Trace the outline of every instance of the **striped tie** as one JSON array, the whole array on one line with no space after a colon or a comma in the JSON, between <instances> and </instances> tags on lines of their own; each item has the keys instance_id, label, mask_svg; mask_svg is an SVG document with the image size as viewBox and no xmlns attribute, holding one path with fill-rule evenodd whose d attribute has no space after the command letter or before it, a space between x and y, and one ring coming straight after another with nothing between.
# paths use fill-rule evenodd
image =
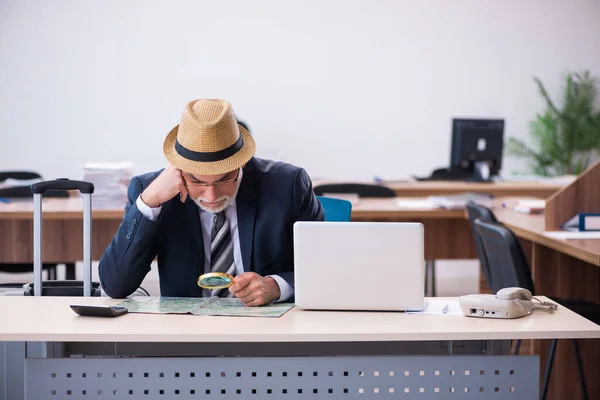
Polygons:
<instances>
[{"instance_id":1,"label":"striped tie","mask_svg":"<svg viewBox=\"0 0 600 400\"><path fill-rule=\"evenodd\" d=\"M213 221L213 225L211 233L211 272L222 272L235 275L235 268L233 252L233 244L229 227L229 223L225 216L225 212L223 211L216 214ZM208 290L204 289L204 297L212 296L227 297L232 296L227 289L218 289Z\"/></svg>"}]
</instances>

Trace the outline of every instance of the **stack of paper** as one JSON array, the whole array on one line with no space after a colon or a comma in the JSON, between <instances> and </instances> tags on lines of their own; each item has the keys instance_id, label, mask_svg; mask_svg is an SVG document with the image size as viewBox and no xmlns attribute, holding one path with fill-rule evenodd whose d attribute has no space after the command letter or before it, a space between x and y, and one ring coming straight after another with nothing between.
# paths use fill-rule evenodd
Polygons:
<instances>
[{"instance_id":1,"label":"stack of paper","mask_svg":"<svg viewBox=\"0 0 600 400\"><path fill-rule=\"evenodd\" d=\"M431 201L427 199L399 198L397 202L398 207L402 209L415 210L426 210L435 209L439 207Z\"/></svg>"},{"instance_id":2,"label":"stack of paper","mask_svg":"<svg viewBox=\"0 0 600 400\"><path fill-rule=\"evenodd\" d=\"M482 193L465 193L463 194L448 196L433 196L428 198L435 206L447 209L464 209L467 203L471 202L480 205L487 207L493 207L493 196Z\"/></svg>"},{"instance_id":3,"label":"stack of paper","mask_svg":"<svg viewBox=\"0 0 600 400\"><path fill-rule=\"evenodd\" d=\"M116 208L123 207L127 201L127 189L133 173L133 164L130 162L123 162L119 163L87 163L84 167L84 173L83 180L94 184L95 188L92 203L94 208Z\"/></svg>"},{"instance_id":4,"label":"stack of paper","mask_svg":"<svg viewBox=\"0 0 600 400\"><path fill-rule=\"evenodd\" d=\"M514 210L521 213L528 214L532 214L543 213L545 209L546 201L542 199L532 199L528 200L519 200L517 204L514 206Z\"/></svg>"}]
</instances>

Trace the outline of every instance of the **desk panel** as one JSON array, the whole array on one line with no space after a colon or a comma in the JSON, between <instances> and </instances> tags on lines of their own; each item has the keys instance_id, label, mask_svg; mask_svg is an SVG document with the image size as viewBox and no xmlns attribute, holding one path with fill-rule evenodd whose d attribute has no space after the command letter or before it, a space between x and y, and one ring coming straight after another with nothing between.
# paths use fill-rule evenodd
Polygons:
<instances>
[{"instance_id":1,"label":"desk panel","mask_svg":"<svg viewBox=\"0 0 600 400\"><path fill-rule=\"evenodd\" d=\"M536 291L544 293L551 293L556 297L591 301L600 304L600 270L597 266L533 242L531 251L532 267ZM555 360L549 390L553 398L562 399L572 396L573 392L567 389L566 385L568 381L578 384L576 372L577 368L574 355L574 348L570 341L559 341L556 349ZM600 381L593 378L600 369L600 340L585 340L579 342L589 393L591 399L600 398ZM539 354L541 365L545 365L550 350L551 342L547 340L535 340L533 344L533 354ZM575 392L579 393L579 384Z\"/></svg>"},{"instance_id":2,"label":"desk panel","mask_svg":"<svg viewBox=\"0 0 600 400\"><path fill-rule=\"evenodd\" d=\"M458 396L462 399L487 399L491 396L507 399L536 399L539 391L535 382L539 372L538 358L530 356L433 356L421 357L399 356L375 357L362 356L354 357L322 356L318 357L200 358L153 358L151 362L144 358L122 359L28 359L25 364L27 373L26 382L28 398L39 400L73 397L148 399L175 398L179 399L212 398L224 399L241 398L266 399L293 398L316 398L339 399L358 398L415 399L432 399Z\"/></svg>"},{"instance_id":3,"label":"desk panel","mask_svg":"<svg viewBox=\"0 0 600 400\"><path fill-rule=\"evenodd\" d=\"M43 262L54 262L58 263L78 261L83 259L83 227L81 215L79 219L71 218L63 220L59 219L43 220L42 247ZM33 263L33 221L25 219L16 219L14 220L0 220L0 263ZM99 260L120 225L120 219L100 219L94 218L92 224L92 260Z\"/></svg>"}]
</instances>

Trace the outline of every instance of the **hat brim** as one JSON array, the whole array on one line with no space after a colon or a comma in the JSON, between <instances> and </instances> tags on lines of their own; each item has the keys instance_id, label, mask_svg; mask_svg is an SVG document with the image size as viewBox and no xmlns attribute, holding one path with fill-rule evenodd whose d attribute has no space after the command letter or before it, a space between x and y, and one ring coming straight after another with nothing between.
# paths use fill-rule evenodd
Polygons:
<instances>
[{"instance_id":1,"label":"hat brim","mask_svg":"<svg viewBox=\"0 0 600 400\"><path fill-rule=\"evenodd\" d=\"M243 140L243 145L241 149L232 156L222 160L211 162L201 162L190 160L181 156L176 150L175 147L179 125L175 126L166 137L163 145L163 149L165 156L171 165L183 171L197 175L218 175L225 174L238 169L245 164L254 156L256 148L254 140L248 131L238 124L239 129Z\"/></svg>"}]
</instances>

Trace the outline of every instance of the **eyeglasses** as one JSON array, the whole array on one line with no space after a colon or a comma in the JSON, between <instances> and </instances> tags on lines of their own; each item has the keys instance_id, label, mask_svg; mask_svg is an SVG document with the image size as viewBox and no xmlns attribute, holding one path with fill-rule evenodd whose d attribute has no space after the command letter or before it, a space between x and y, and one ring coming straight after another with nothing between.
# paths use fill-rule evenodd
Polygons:
<instances>
[{"instance_id":1,"label":"eyeglasses","mask_svg":"<svg viewBox=\"0 0 600 400\"><path fill-rule=\"evenodd\" d=\"M192 186L204 189L205 191L208 187L213 186L217 189L220 187L226 187L238 181L239 177L239 170L235 178L234 178L217 181L211 184L202 182L196 182L190 181L189 177L186 178L186 176L182 174L183 175L186 186Z\"/></svg>"}]
</instances>

